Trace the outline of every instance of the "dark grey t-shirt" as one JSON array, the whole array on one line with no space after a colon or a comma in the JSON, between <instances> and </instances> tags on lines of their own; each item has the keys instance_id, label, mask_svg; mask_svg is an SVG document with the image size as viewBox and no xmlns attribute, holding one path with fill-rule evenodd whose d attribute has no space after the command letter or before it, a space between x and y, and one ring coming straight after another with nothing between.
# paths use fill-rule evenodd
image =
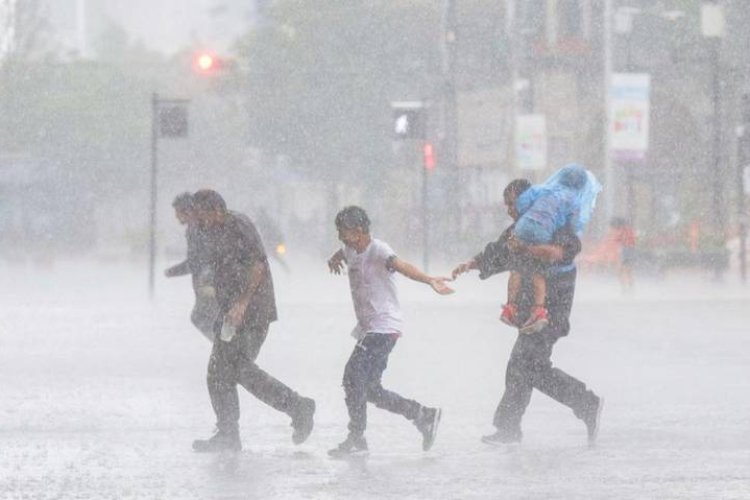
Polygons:
<instances>
[{"instance_id":1,"label":"dark grey t-shirt","mask_svg":"<svg viewBox=\"0 0 750 500\"><path fill-rule=\"evenodd\" d=\"M266 326L277 319L277 315L272 278L266 254L258 232L249 218L242 214L230 212L223 225L211 233L212 264L215 273L214 280L218 302L222 313L226 313L246 289L249 279L250 268L259 262L263 268L262 280L252 297L245 315L244 327L255 326Z\"/></svg>"}]
</instances>

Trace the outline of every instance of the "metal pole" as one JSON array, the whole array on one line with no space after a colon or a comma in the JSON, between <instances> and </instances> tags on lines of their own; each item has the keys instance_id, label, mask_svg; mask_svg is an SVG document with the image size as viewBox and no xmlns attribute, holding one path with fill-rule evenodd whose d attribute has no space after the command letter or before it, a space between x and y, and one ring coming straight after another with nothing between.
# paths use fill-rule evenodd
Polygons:
<instances>
[{"instance_id":1,"label":"metal pole","mask_svg":"<svg viewBox=\"0 0 750 500\"><path fill-rule=\"evenodd\" d=\"M603 37L604 53L604 96L605 114L606 118L605 123L604 146L604 190L602 194L605 202L605 213L607 223L614 217L614 199L615 193L614 178L615 178L611 154L611 126L612 120L611 97L612 63L612 0L605 0L603 25L604 29Z\"/></svg>"},{"instance_id":2,"label":"metal pole","mask_svg":"<svg viewBox=\"0 0 750 500\"><path fill-rule=\"evenodd\" d=\"M422 171L422 216L423 238L423 263L422 267L425 273L427 273L429 268L429 216L428 211L429 207L428 198L428 174L426 166L423 164L421 169Z\"/></svg>"},{"instance_id":3,"label":"metal pole","mask_svg":"<svg viewBox=\"0 0 750 500\"><path fill-rule=\"evenodd\" d=\"M628 218L629 224L634 228L636 224L636 205L634 179L635 175L634 170L636 166L635 162L630 162L620 162L623 167L627 168L626 177L627 187L626 185L627 207ZM626 71L629 73L634 73L635 71L634 65L632 59L632 25L630 30L627 35Z\"/></svg>"},{"instance_id":4,"label":"metal pole","mask_svg":"<svg viewBox=\"0 0 750 500\"><path fill-rule=\"evenodd\" d=\"M712 151L714 163L714 171L712 176L713 182L713 205L715 220L719 236L724 239L725 231L724 195L723 191L724 183L724 173L722 167L722 158L721 117L722 113L721 106L719 46L721 42L719 36L709 42L711 43L712 65L712 95L713 117L713 132Z\"/></svg>"},{"instance_id":5,"label":"metal pole","mask_svg":"<svg viewBox=\"0 0 750 500\"><path fill-rule=\"evenodd\" d=\"M444 0L443 9L441 51L442 66L441 133L441 157L445 159L442 163L444 169L447 173L447 182L456 189L455 205L451 207L447 206L442 208L445 212L448 233L454 235L454 241L458 242L462 241L460 233L462 225L461 220L463 211L464 191L464 179L457 162L457 115L455 66L456 58L456 23L455 0Z\"/></svg>"},{"instance_id":6,"label":"metal pole","mask_svg":"<svg viewBox=\"0 0 750 500\"><path fill-rule=\"evenodd\" d=\"M149 296L153 299L154 294L155 272L156 244L156 218L157 196L157 177L158 155L158 117L159 97L157 93L153 93L152 98L152 126L151 149L151 168L150 191L150 203L149 214L150 218L149 233Z\"/></svg>"},{"instance_id":7,"label":"metal pole","mask_svg":"<svg viewBox=\"0 0 750 500\"><path fill-rule=\"evenodd\" d=\"M508 59L510 64L511 108L509 117L510 121L511 139L509 143L511 150L511 154L513 169L513 176L518 176L519 168L516 149L516 142L518 122L518 117L520 113L520 105L517 85L518 87L519 75L518 40L517 5L516 0L506 0L506 31L508 35L510 55Z\"/></svg>"},{"instance_id":8,"label":"metal pole","mask_svg":"<svg viewBox=\"0 0 750 500\"><path fill-rule=\"evenodd\" d=\"M748 157L746 150L748 140L745 136L748 134L747 125L743 124L738 127L737 165L736 180L738 187L738 203L739 243L740 279L743 284L747 284L747 267L746 263L747 257L747 233L746 220L747 216L745 212L746 208L745 199L744 170Z\"/></svg>"}]
</instances>

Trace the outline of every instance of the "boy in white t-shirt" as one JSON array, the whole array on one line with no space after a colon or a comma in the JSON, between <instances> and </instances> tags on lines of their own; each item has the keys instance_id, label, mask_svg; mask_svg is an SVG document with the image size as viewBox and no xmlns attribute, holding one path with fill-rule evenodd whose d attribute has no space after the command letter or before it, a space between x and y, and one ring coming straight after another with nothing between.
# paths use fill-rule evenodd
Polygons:
<instances>
[{"instance_id":1,"label":"boy in white t-shirt","mask_svg":"<svg viewBox=\"0 0 750 500\"><path fill-rule=\"evenodd\" d=\"M439 294L444 295L454 292L444 283L449 278L431 277L411 264L398 258L388 244L371 237L369 231L370 222L365 210L356 206L348 206L337 214L335 221L339 239L345 245L328 260L329 270L335 274L341 274L346 263L357 323L353 333L358 341L345 367L343 382L346 403L350 419L348 438L328 453L335 457L367 452L367 443L364 436L367 421L366 404L370 402L383 409L399 414L412 421L423 436L423 450L428 451L434 442L441 413L441 409L427 407L385 389L381 385L382 375L387 365L388 357L402 331L402 319L395 281L395 271L413 280L428 284Z\"/></svg>"}]
</instances>

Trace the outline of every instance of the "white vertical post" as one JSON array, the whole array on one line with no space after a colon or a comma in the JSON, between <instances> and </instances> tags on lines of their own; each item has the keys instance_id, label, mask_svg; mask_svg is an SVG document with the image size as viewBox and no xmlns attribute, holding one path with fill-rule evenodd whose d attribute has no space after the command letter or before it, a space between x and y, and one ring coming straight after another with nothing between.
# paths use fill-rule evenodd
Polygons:
<instances>
[{"instance_id":1,"label":"white vertical post","mask_svg":"<svg viewBox=\"0 0 750 500\"><path fill-rule=\"evenodd\" d=\"M86 0L76 0L76 40L78 55L79 58L84 58L88 56L88 44L87 23Z\"/></svg>"},{"instance_id":2,"label":"white vertical post","mask_svg":"<svg viewBox=\"0 0 750 500\"><path fill-rule=\"evenodd\" d=\"M611 153L611 133L612 119L611 92L612 70L612 0L605 0L604 9L603 26L604 32L603 36L604 54L604 100L606 121L605 125L604 150L604 189L602 194L604 198L605 204L606 224L613 218L614 214L615 188L614 184L615 178Z\"/></svg>"}]
</instances>

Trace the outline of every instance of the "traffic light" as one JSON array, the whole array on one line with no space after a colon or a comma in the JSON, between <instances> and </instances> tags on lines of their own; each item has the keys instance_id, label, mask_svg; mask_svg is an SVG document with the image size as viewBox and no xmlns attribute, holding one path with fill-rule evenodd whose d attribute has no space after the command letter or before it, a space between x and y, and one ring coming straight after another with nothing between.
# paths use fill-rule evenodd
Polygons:
<instances>
[{"instance_id":1,"label":"traffic light","mask_svg":"<svg viewBox=\"0 0 750 500\"><path fill-rule=\"evenodd\" d=\"M424 105L421 101L411 101L407 102L394 102L390 104L393 110L393 120L394 134L396 139L424 139L426 135L426 109Z\"/></svg>"},{"instance_id":2,"label":"traffic light","mask_svg":"<svg viewBox=\"0 0 750 500\"><path fill-rule=\"evenodd\" d=\"M203 75L211 75L216 73L224 67L224 60L213 53L208 51L201 51L195 53L193 56L193 70L197 73Z\"/></svg>"},{"instance_id":3,"label":"traffic light","mask_svg":"<svg viewBox=\"0 0 750 500\"><path fill-rule=\"evenodd\" d=\"M432 171L435 169L436 163L435 153L433 144L429 142L425 142L423 146L423 164L424 168L428 171Z\"/></svg>"}]
</instances>

